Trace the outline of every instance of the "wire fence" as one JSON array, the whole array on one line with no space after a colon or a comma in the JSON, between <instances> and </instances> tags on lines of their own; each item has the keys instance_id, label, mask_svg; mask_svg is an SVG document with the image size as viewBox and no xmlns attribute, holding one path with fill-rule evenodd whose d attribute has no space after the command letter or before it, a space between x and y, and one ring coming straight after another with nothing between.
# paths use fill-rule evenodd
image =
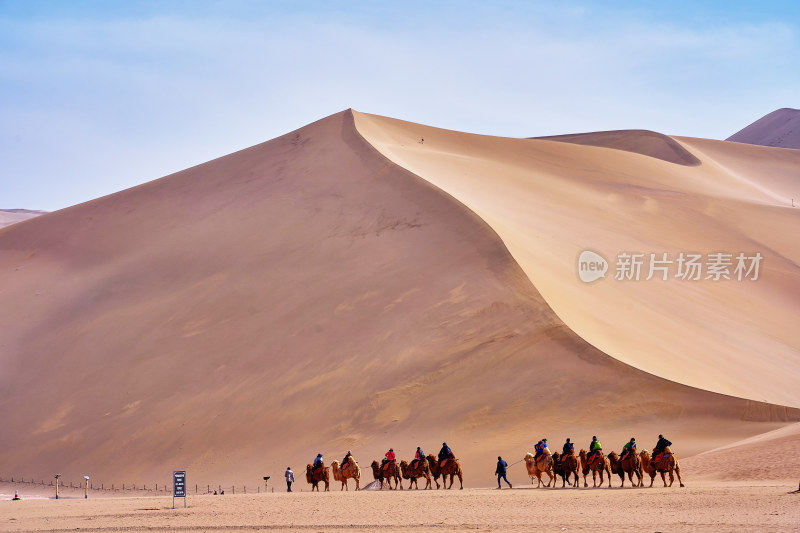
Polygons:
<instances>
[{"instance_id":1,"label":"wire fence","mask_svg":"<svg viewBox=\"0 0 800 533\"><path fill-rule=\"evenodd\" d=\"M95 487L95 483L89 481L88 491L95 492L129 494L142 493L171 495L173 491L171 484L163 483L155 483L151 485L143 484L108 484L102 483ZM195 484L194 495L209 494L223 495L227 493L236 494L238 489L239 494L248 494L248 489L246 485L232 485L226 486L218 484L214 485L207 484L205 485ZM55 480L47 480L12 476L10 477L0 476L0 483L6 483L17 484L30 487L52 487L55 493ZM65 481L59 478L58 485L60 490L72 489L87 491L86 482ZM267 492L267 487L258 485L254 487L251 485L250 494ZM192 494L190 485L187 489L187 494ZM270 486L269 491L274 493L274 488Z\"/></svg>"}]
</instances>

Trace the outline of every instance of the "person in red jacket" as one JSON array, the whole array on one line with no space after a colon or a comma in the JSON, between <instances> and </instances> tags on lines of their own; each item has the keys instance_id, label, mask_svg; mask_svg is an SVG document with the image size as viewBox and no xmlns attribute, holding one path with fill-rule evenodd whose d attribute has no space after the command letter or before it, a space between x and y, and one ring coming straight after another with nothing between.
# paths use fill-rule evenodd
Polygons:
<instances>
[{"instance_id":1,"label":"person in red jacket","mask_svg":"<svg viewBox=\"0 0 800 533\"><path fill-rule=\"evenodd\" d=\"M385 454L385 458L382 462L382 466L386 465L388 463L396 460L396 457L393 448L390 448L388 452Z\"/></svg>"}]
</instances>

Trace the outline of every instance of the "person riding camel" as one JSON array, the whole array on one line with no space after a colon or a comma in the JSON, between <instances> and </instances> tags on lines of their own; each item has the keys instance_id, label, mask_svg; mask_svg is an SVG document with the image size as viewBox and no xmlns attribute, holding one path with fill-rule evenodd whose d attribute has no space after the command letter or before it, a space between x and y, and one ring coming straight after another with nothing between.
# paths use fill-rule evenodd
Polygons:
<instances>
[{"instance_id":1,"label":"person riding camel","mask_svg":"<svg viewBox=\"0 0 800 533\"><path fill-rule=\"evenodd\" d=\"M425 457L424 452L420 449L422 448L418 446L416 450L414 458L411 462L411 468L414 469L416 468L418 463Z\"/></svg>"},{"instance_id":2,"label":"person riding camel","mask_svg":"<svg viewBox=\"0 0 800 533\"><path fill-rule=\"evenodd\" d=\"M572 443L570 438L567 438L565 443L562 448L562 456L573 455L574 455L574 443Z\"/></svg>"},{"instance_id":3,"label":"person riding camel","mask_svg":"<svg viewBox=\"0 0 800 533\"><path fill-rule=\"evenodd\" d=\"M658 461L659 457L665 450L665 448L672 445L671 441L667 440L661 433L659 439L656 445L653 450L653 462Z\"/></svg>"},{"instance_id":4,"label":"person riding camel","mask_svg":"<svg viewBox=\"0 0 800 533\"><path fill-rule=\"evenodd\" d=\"M444 441L442 447L438 454L438 458L440 467L444 466L445 462L453 456L451 448Z\"/></svg>"},{"instance_id":5,"label":"person riding camel","mask_svg":"<svg viewBox=\"0 0 800 533\"><path fill-rule=\"evenodd\" d=\"M396 460L396 457L392 447L391 447L387 453L386 453L381 465L383 469L388 463L390 463Z\"/></svg>"},{"instance_id":6,"label":"person riding camel","mask_svg":"<svg viewBox=\"0 0 800 533\"><path fill-rule=\"evenodd\" d=\"M351 450L348 450L347 453L343 459L341 464L341 468L344 472L345 467L348 465L348 460L352 457L352 453Z\"/></svg>"},{"instance_id":7,"label":"person riding camel","mask_svg":"<svg viewBox=\"0 0 800 533\"><path fill-rule=\"evenodd\" d=\"M322 468L323 464L323 456L320 452L315 459L313 465L313 469L318 469Z\"/></svg>"},{"instance_id":8,"label":"person riding camel","mask_svg":"<svg viewBox=\"0 0 800 533\"><path fill-rule=\"evenodd\" d=\"M620 461L624 460L633 450L636 446L635 437L631 437L628 443L623 446L622 452L620 456Z\"/></svg>"},{"instance_id":9,"label":"person riding camel","mask_svg":"<svg viewBox=\"0 0 800 533\"><path fill-rule=\"evenodd\" d=\"M592 441L589 446L589 452L587 456L587 460L589 460L598 452L602 452L602 445L595 435L593 436Z\"/></svg>"},{"instance_id":10,"label":"person riding camel","mask_svg":"<svg viewBox=\"0 0 800 533\"><path fill-rule=\"evenodd\" d=\"M536 454L534 458L534 460L538 460L539 457L543 454L545 449L548 447L546 438L544 438L538 442L535 446Z\"/></svg>"}]
</instances>

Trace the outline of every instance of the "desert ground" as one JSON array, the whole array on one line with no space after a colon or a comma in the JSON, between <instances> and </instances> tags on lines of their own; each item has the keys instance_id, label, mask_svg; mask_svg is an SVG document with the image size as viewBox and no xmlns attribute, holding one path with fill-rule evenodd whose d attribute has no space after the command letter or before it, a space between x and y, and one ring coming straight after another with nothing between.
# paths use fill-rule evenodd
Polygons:
<instances>
[{"instance_id":1,"label":"desert ground","mask_svg":"<svg viewBox=\"0 0 800 533\"><path fill-rule=\"evenodd\" d=\"M354 530L373 531L646 531L795 531L800 521L800 494L790 494L786 484L721 483L696 482L684 489L559 489L535 489L525 486L502 490L476 488L459 491L378 491L310 493L306 487L303 492L213 496L190 496L184 509L182 500L177 500L173 511L171 497L123 497L47 500L0 501L0 531L152 531L156 530L209 531L307 530L312 531Z\"/></svg>"}]
</instances>

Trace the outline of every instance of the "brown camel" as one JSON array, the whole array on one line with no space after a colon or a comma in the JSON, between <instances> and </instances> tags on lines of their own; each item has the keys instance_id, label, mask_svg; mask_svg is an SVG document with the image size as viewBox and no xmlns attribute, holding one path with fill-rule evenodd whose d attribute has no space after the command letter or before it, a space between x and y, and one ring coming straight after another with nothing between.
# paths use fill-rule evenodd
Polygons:
<instances>
[{"instance_id":1,"label":"brown camel","mask_svg":"<svg viewBox=\"0 0 800 533\"><path fill-rule=\"evenodd\" d=\"M579 478L578 471L579 465L578 460L573 451L572 453L560 456L560 467L562 479L562 487L564 487L564 482L569 482L574 487L578 487L579 483ZM570 478L573 474L575 479L574 484L570 482ZM555 453L554 455L554 462L555 460Z\"/></svg>"},{"instance_id":2,"label":"brown camel","mask_svg":"<svg viewBox=\"0 0 800 533\"><path fill-rule=\"evenodd\" d=\"M588 487L588 484L586 480L587 475L591 470L593 478L593 487L602 487L604 480L604 473L608 474L609 483L609 488L611 488L611 472L608 459L599 450L591 459L591 463L587 462L587 453L585 449L581 449L579 455L582 468L582 472L584 479L584 487ZM598 471L600 478L600 484L597 486L596 478Z\"/></svg>"},{"instance_id":3,"label":"brown camel","mask_svg":"<svg viewBox=\"0 0 800 533\"><path fill-rule=\"evenodd\" d=\"M535 455L530 452L526 453L524 460L525 460L526 468L529 476L537 478L538 482L537 488L541 486L543 482L541 477L544 472L550 477L546 486L549 487L551 482L553 483L553 487L555 487L555 478L553 457L548 449L545 449L540 457L536 461Z\"/></svg>"},{"instance_id":4,"label":"brown camel","mask_svg":"<svg viewBox=\"0 0 800 533\"><path fill-rule=\"evenodd\" d=\"M325 491L329 491L329 471L324 465L319 469L314 470L311 464L307 464L306 475L307 482L312 485L312 492L316 489L319 493L319 482L325 482Z\"/></svg>"},{"instance_id":5,"label":"brown camel","mask_svg":"<svg viewBox=\"0 0 800 533\"><path fill-rule=\"evenodd\" d=\"M443 487L447 489L451 489L454 482L454 478L456 475L459 479L460 485L460 490L463 490L463 472L459 462L451 452L449 459L448 457L443 464L438 462L443 480ZM447 483L447 476L450 475L450 483L448 487Z\"/></svg>"},{"instance_id":6,"label":"brown camel","mask_svg":"<svg viewBox=\"0 0 800 533\"><path fill-rule=\"evenodd\" d=\"M360 490L360 479L361 473L360 468L352 456L351 456L340 470L338 461L333 461L331 465L332 474L335 481L338 481L342 483L342 487L340 490L349 490L348 483L348 479L353 478L356 484L356 491Z\"/></svg>"},{"instance_id":7,"label":"brown camel","mask_svg":"<svg viewBox=\"0 0 800 533\"><path fill-rule=\"evenodd\" d=\"M381 481L381 491L383 487L383 480L386 479L391 491L398 487L403 490L401 479L401 473L396 461L387 462L381 465L375 460L371 463L374 479ZM392 480L395 480L395 487L392 486Z\"/></svg>"},{"instance_id":8,"label":"brown camel","mask_svg":"<svg viewBox=\"0 0 800 533\"><path fill-rule=\"evenodd\" d=\"M437 489L441 488L440 487L438 480L442 473L437 459L434 455L430 454L426 456L426 458L432 478L436 485Z\"/></svg>"},{"instance_id":9,"label":"brown camel","mask_svg":"<svg viewBox=\"0 0 800 533\"><path fill-rule=\"evenodd\" d=\"M612 473L619 475L621 482L621 487L624 487L624 481L626 473L633 487L642 486L643 482L642 464L634 446L632 450L623 460L615 452L611 452L608 457L610 468ZM638 483L634 483L632 476L636 473Z\"/></svg>"},{"instance_id":10,"label":"brown camel","mask_svg":"<svg viewBox=\"0 0 800 533\"><path fill-rule=\"evenodd\" d=\"M680 468L677 457L671 451L670 447L666 447L658 462L654 461L647 450L643 450L640 455L642 465L644 472L650 475L651 479L650 487L652 487L656 473L660 473L664 487L671 486L674 482L674 478L673 471L678 478L680 487L684 487L680 473ZM666 484L665 473L669 474L670 481L669 485Z\"/></svg>"},{"instance_id":11,"label":"brown camel","mask_svg":"<svg viewBox=\"0 0 800 533\"><path fill-rule=\"evenodd\" d=\"M431 478L430 469L428 465L427 459L423 457L420 461L417 462L413 469L408 462L404 460L400 462L400 468L404 479L409 479L409 491L413 485L418 490L418 478L423 477L426 481L425 489L431 489Z\"/></svg>"}]
</instances>

